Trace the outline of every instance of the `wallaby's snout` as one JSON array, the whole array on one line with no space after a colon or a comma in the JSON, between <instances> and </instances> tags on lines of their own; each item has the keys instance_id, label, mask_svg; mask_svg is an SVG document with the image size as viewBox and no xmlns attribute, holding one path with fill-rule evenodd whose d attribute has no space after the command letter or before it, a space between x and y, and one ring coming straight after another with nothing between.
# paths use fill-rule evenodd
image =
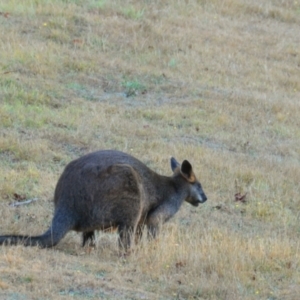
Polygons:
<instances>
[{"instance_id":1,"label":"wallaby's snout","mask_svg":"<svg viewBox=\"0 0 300 300\"><path fill-rule=\"evenodd\" d=\"M198 206L201 202L202 203L206 202L207 198L207 197L205 194L199 181L197 181L193 184L191 184L189 194L186 200L188 202L192 205L194 206Z\"/></svg>"},{"instance_id":2,"label":"wallaby's snout","mask_svg":"<svg viewBox=\"0 0 300 300\"><path fill-rule=\"evenodd\" d=\"M193 202L189 202L194 206L198 206L201 202L202 203L206 202L207 198L207 197L204 192L200 183L198 182L196 183L195 184L195 188L194 186L195 191L193 197Z\"/></svg>"},{"instance_id":3,"label":"wallaby's snout","mask_svg":"<svg viewBox=\"0 0 300 300\"><path fill-rule=\"evenodd\" d=\"M207 201L207 197L203 191L201 195L202 201L200 199L200 203L203 203Z\"/></svg>"}]
</instances>

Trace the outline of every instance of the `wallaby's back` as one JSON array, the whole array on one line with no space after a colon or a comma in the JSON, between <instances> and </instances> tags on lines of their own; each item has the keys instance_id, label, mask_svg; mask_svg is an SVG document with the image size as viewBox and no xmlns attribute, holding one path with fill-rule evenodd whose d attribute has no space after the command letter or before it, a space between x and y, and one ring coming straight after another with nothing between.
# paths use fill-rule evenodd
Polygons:
<instances>
[{"instance_id":1,"label":"wallaby's back","mask_svg":"<svg viewBox=\"0 0 300 300\"><path fill-rule=\"evenodd\" d=\"M70 192L80 193L80 189L82 189L83 185L88 185L92 179L98 178L109 171L108 168L114 165L126 165L131 166L133 170L139 174L140 180L146 185L150 193L152 187L151 186L152 181L157 179L157 174L147 167L147 166L137 159L130 155L116 150L102 150L100 151L94 152L81 157L69 163L62 174L57 184L54 197L54 203L57 204L65 195L69 195ZM96 181L92 183L96 183Z\"/></svg>"}]
</instances>

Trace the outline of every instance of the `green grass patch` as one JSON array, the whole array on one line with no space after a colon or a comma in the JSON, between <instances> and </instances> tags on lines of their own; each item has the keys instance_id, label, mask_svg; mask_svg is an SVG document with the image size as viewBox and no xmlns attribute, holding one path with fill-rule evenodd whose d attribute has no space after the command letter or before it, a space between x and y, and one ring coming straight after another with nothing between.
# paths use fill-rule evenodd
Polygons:
<instances>
[{"instance_id":1,"label":"green grass patch","mask_svg":"<svg viewBox=\"0 0 300 300\"><path fill-rule=\"evenodd\" d=\"M120 9L122 13L126 18L128 18L134 20L139 20L143 18L145 11L145 9L136 9L135 7L131 6Z\"/></svg>"},{"instance_id":2,"label":"green grass patch","mask_svg":"<svg viewBox=\"0 0 300 300\"><path fill-rule=\"evenodd\" d=\"M128 80L124 79L122 83L122 87L125 89L125 93L127 97L134 96L138 94L140 94L146 92L146 87L143 83L136 79L134 80Z\"/></svg>"}]
</instances>

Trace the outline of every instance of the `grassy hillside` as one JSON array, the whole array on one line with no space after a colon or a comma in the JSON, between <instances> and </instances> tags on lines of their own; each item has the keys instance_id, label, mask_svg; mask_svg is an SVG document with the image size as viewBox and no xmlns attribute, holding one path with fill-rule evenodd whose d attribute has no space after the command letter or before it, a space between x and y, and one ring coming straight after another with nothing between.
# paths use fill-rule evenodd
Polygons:
<instances>
[{"instance_id":1,"label":"grassy hillside","mask_svg":"<svg viewBox=\"0 0 300 300\"><path fill-rule=\"evenodd\" d=\"M119 256L116 233L97 234L97 249L80 248L80 235L71 232L52 250L21 247L0 247L0 299L248 299L298 299L300 294L300 40L300 1L276 0L184 0L157 1L115 0L0 0L0 234L15 233L40 234L49 227L53 210L53 193L57 180L65 165L74 158L97 149L118 149L132 154L161 174L170 175L169 156L174 156L180 161L189 159L210 200L196 209L185 203L174 218L165 226L158 240L149 242L145 240L126 258ZM14 200L38 198L36 202L15 208L8 205ZM245 202L235 200L246 193Z\"/></svg>"}]
</instances>

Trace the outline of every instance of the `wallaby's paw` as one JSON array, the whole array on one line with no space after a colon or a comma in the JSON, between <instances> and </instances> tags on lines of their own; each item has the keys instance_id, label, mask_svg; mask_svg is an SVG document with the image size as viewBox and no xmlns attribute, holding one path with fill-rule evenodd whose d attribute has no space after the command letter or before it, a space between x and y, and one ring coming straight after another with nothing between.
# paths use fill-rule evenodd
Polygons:
<instances>
[{"instance_id":1,"label":"wallaby's paw","mask_svg":"<svg viewBox=\"0 0 300 300\"><path fill-rule=\"evenodd\" d=\"M80 252L80 254L78 255L82 256L87 254L91 254L95 249L94 245L93 247L91 246L85 246L84 249L84 251Z\"/></svg>"},{"instance_id":2,"label":"wallaby's paw","mask_svg":"<svg viewBox=\"0 0 300 300\"><path fill-rule=\"evenodd\" d=\"M94 246L88 246L86 249L86 253L89 254L94 251L96 247L95 248L95 244L92 245Z\"/></svg>"}]
</instances>

